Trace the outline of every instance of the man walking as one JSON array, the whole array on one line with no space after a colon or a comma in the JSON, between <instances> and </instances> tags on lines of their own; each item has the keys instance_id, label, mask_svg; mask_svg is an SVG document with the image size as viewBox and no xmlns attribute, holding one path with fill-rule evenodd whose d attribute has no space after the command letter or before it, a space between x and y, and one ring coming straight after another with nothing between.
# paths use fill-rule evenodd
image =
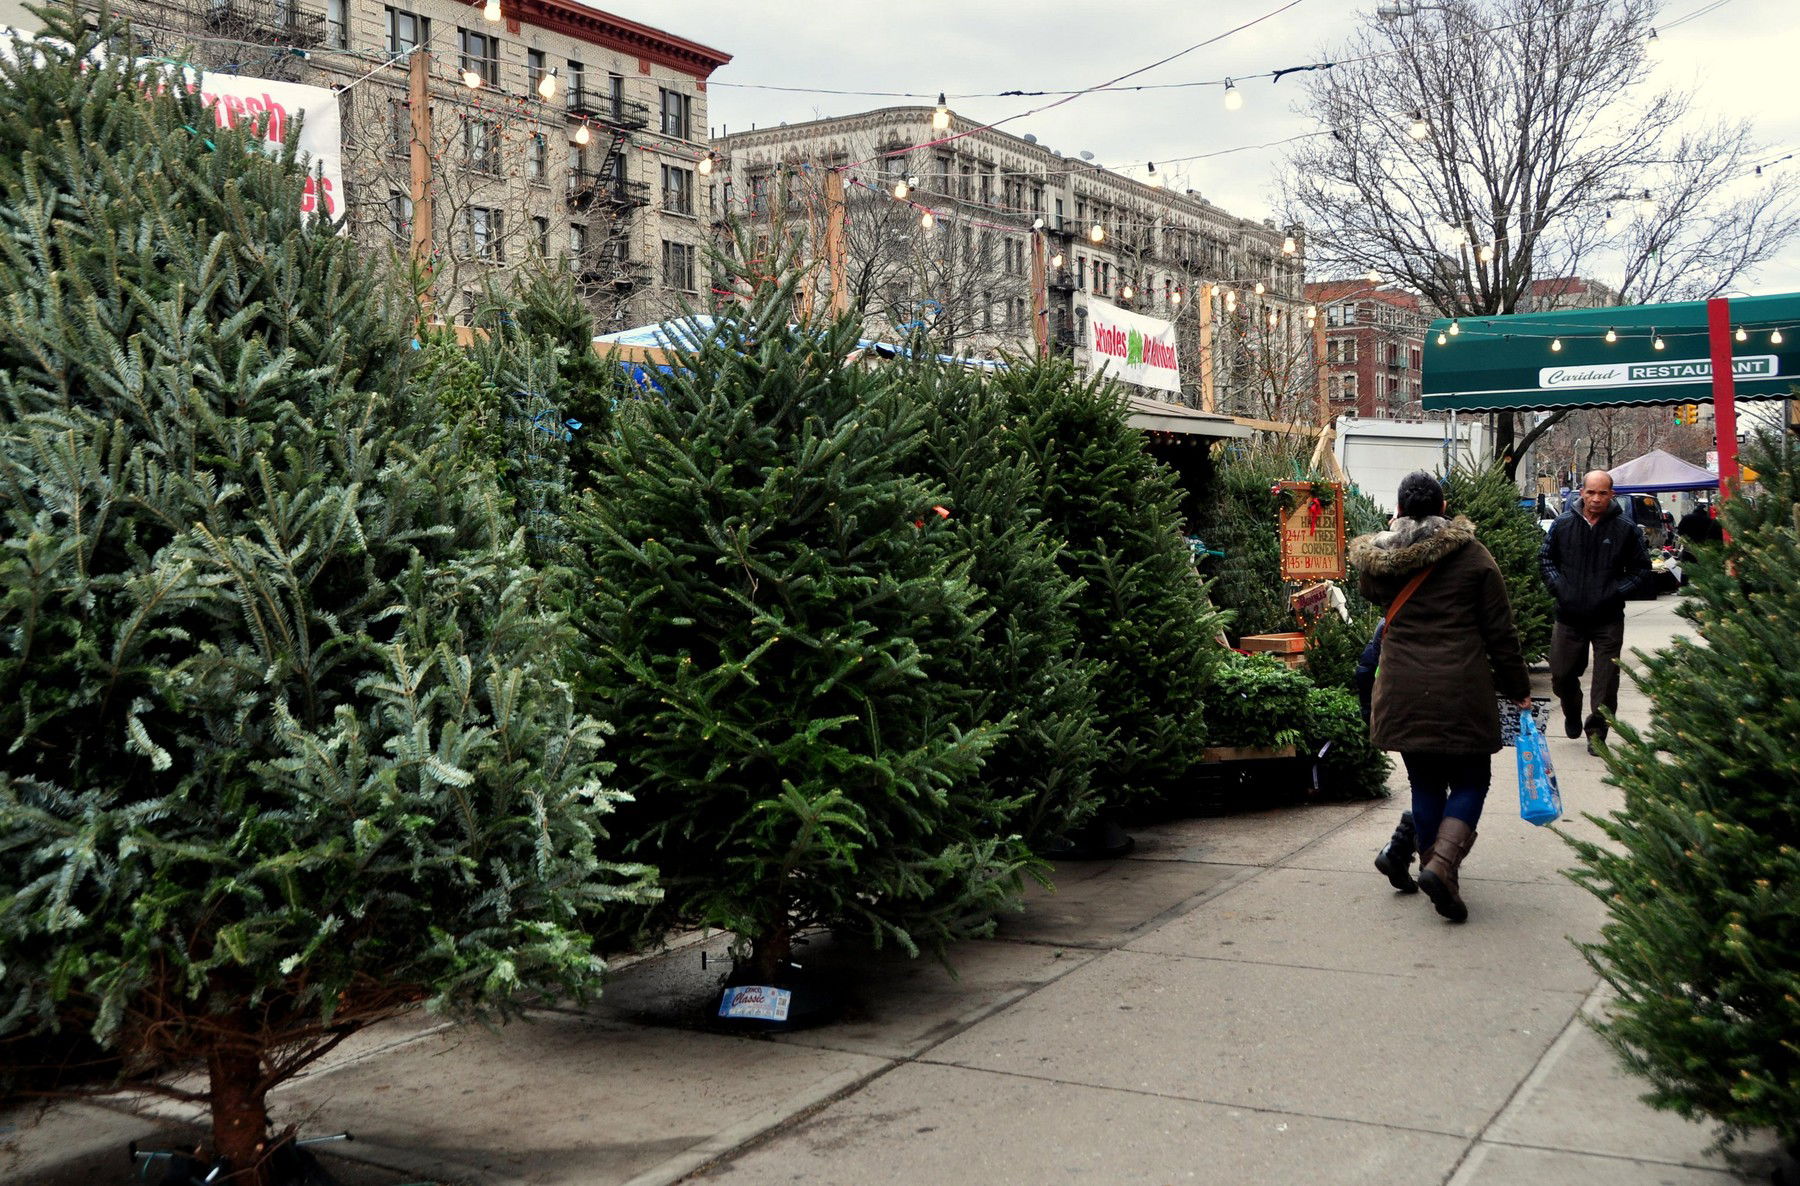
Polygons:
<instances>
[{"instance_id":1,"label":"man walking","mask_svg":"<svg viewBox=\"0 0 1800 1186\"><path fill-rule=\"evenodd\" d=\"M1650 579L1650 565L1642 533L1615 503L1611 476L1598 469L1585 476L1576 506L1553 522L1539 554L1542 575L1556 601L1556 614L1549 659L1553 690L1562 703L1566 736L1574 738L1587 733L1589 754L1597 753L1596 744L1604 739L1608 728L1602 710L1617 712L1618 664L1623 642L1625 601ZM1583 717L1580 679L1587 667L1591 648L1594 668L1590 690L1590 711Z\"/></svg>"}]
</instances>

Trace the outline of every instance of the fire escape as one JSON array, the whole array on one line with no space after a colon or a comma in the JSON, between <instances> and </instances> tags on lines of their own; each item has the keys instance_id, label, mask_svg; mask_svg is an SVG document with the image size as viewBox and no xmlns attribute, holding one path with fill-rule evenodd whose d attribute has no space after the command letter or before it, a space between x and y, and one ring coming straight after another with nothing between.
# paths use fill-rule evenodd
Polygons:
<instances>
[{"instance_id":1,"label":"fire escape","mask_svg":"<svg viewBox=\"0 0 1800 1186\"><path fill-rule=\"evenodd\" d=\"M648 283L650 271L647 263L629 257L627 232L631 213L650 204L649 183L629 177L628 162L633 132L649 126L649 107L615 94L605 94L579 86L568 92L567 109L569 119L590 128L596 139L584 148L581 162L569 172L568 202L573 211L603 211L614 224L615 232L608 243L590 249L579 265L580 280L625 291ZM601 162L598 168L588 168L585 163L591 153Z\"/></svg>"}]
</instances>

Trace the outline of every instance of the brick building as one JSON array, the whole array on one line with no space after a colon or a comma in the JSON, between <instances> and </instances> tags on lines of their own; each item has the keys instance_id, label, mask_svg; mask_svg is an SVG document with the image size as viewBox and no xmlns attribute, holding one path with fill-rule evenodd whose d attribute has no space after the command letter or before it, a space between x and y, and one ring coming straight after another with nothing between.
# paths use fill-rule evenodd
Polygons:
<instances>
[{"instance_id":1,"label":"brick building","mask_svg":"<svg viewBox=\"0 0 1800 1186\"><path fill-rule=\"evenodd\" d=\"M1399 418L1420 416L1423 338L1429 319L1417 294L1358 279L1308 283L1304 295L1318 310L1324 326L1326 377L1333 411L1366 417Z\"/></svg>"}]
</instances>

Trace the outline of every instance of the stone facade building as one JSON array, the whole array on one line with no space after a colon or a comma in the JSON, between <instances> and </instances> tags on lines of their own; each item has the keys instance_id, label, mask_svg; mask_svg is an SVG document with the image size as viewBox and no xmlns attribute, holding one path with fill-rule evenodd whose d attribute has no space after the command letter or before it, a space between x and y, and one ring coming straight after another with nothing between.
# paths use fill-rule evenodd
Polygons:
<instances>
[{"instance_id":1,"label":"stone facade building","mask_svg":"<svg viewBox=\"0 0 1800 1186\"><path fill-rule=\"evenodd\" d=\"M751 258L776 258L785 239L816 267L820 295L831 285L822 265L826 170L839 169L846 193L845 273L848 301L874 337L926 329L940 348L971 356L1028 351L1033 341L1032 255L1041 236L1046 271L1047 323L1051 347L1086 362L1088 301L1101 300L1176 324L1185 403L1274 419L1312 418L1316 406L1312 335L1302 283L1304 242L1299 232L1232 216L1192 191L1174 192L953 114L944 130L933 128L934 108L908 106L724 135L714 141L724 177L721 227L743 235Z\"/></svg>"},{"instance_id":2,"label":"stone facade building","mask_svg":"<svg viewBox=\"0 0 1800 1186\"><path fill-rule=\"evenodd\" d=\"M403 259L411 236L410 111L407 96L410 50L430 51L435 297L444 313L465 318L486 279L537 260L574 270L603 330L655 319L700 296L704 250L718 193L700 163L707 158L706 80L730 55L569 0L116 0L113 11L130 21L143 53L187 55L201 68L329 87L340 92L346 206L352 231L371 251Z\"/></svg>"}]
</instances>

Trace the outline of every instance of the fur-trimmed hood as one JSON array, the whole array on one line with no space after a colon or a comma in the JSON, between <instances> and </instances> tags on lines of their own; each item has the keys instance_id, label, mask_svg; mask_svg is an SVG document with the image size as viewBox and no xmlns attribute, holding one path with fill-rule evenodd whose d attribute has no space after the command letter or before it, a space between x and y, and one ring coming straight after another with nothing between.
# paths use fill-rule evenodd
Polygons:
<instances>
[{"instance_id":1,"label":"fur-trimmed hood","mask_svg":"<svg viewBox=\"0 0 1800 1186\"><path fill-rule=\"evenodd\" d=\"M1357 569L1372 576L1389 577L1412 573L1436 563L1476 539L1474 524L1464 515L1449 519L1436 515L1417 520L1401 516L1393 520L1389 530L1355 538L1348 547L1348 559Z\"/></svg>"}]
</instances>

